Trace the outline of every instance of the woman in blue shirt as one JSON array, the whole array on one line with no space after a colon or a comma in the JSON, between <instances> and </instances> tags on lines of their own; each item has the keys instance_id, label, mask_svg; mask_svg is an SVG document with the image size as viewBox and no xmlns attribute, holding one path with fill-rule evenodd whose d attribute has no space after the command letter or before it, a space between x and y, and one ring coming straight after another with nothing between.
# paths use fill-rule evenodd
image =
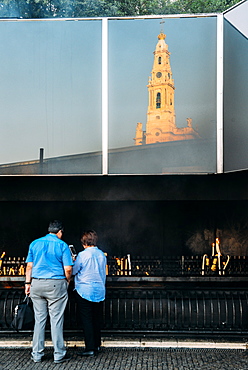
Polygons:
<instances>
[{"instance_id":1,"label":"woman in blue shirt","mask_svg":"<svg viewBox=\"0 0 248 370\"><path fill-rule=\"evenodd\" d=\"M85 351L77 353L82 356L93 356L100 350L101 342L101 326L103 302L105 298L106 266L106 257L102 251L98 249L96 245L98 237L94 230L90 230L83 233L81 240L84 250L78 254L73 267L73 275L75 275L75 287L78 309L84 332L85 342Z\"/></svg>"}]
</instances>

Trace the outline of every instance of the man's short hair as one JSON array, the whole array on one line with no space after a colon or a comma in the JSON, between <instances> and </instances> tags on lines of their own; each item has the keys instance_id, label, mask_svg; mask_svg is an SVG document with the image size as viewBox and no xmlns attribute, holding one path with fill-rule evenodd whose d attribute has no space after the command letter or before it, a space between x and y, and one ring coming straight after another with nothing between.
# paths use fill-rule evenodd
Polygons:
<instances>
[{"instance_id":1,"label":"man's short hair","mask_svg":"<svg viewBox=\"0 0 248 370\"><path fill-rule=\"evenodd\" d=\"M62 222L58 221L59 220L54 220L49 223L48 232L51 233L57 234L60 230L63 231L64 231L64 228Z\"/></svg>"},{"instance_id":2,"label":"man's short hair","mask_svg":"<svg viewBox=\"0 0 248 370\"><path fill-rule=\"evenodd\" d=\"M98 238L97 233L93 230L89 230L82 233L81 241L82 245L89 246L96 246Z\"/></svg>"}]
</instances>

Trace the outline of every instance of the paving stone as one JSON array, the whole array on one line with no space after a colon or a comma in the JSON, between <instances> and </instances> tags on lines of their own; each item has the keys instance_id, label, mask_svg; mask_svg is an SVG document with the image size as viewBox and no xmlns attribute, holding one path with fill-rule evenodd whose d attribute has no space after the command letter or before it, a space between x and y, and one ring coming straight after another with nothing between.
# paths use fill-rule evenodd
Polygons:
<instances>
[{"instance_id":1,"label":"paving stone","mask_svg":"<svg viewBox=\"0 0 248 370\"><path fill-rule=\"evenodd\" d=\"M0 370L69 370L152 370L189 370L193 369L202 370L248 370L248 355L247 350L231 349L193 349L182 348L178 349L160 348L119 348L105 348L96 356L92 358L82 358L78 356L76 348L71 348L67 351L72 357L71 361L60 364L54 364L53 359L53 353L51 348L46 349L44 359L41 363L33 363L30 354L30 348L0 348Z\"/></svg>"}]
</instances>

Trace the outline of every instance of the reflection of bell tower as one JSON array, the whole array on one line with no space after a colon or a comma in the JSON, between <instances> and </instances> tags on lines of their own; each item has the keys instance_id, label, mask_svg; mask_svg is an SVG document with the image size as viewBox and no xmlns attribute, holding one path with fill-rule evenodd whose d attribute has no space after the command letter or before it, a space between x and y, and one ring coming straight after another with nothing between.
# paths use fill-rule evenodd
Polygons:
<instances>
[{"instance_id":1,"label":"reflection of bell tower","mask_svg":"<svg viewBox=\"0 0 248 370\"><path fill-rule=\"evenodd\" d=\"M170 134L176 126L175 125L174 96L174 92L175 88L170 65L170 54L168 50L168 46L165 42L166 35L161 32L158 37L158 42L154 54L154 59L153 68L149 80L148 85L149 101L147 114L146 135L146 144L166 141L170 141Z\"/></svg>"},{"instance_id":2,"label":"reflection of bell tower","mask_svg":"<svg viewBox=\"0 0 248 370\"><path fill-rule=\"evenodd\" d=\"M174 96L174 82L170 65L170 54L168 50L168 46L165 42L166 35L162 32L158 36L158 40L154 54L154 61L151 75L149 78L148 86L149 100L147 114L146 132L142 131L142 123L138 122L136 129L135 145L139 145L157 143L173 141L194 139L200 136L198 134L192 127L192 119L188 118L188 126L184 128L177 128L175 121Z\"/></svg>"}]
</instances>

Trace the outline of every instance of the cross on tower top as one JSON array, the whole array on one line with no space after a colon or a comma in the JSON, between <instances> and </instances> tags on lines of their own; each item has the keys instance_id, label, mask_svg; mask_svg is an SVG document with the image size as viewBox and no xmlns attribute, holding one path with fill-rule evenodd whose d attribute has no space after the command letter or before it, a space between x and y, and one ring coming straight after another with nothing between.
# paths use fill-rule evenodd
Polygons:
<instances>
[{"instance_id":1,"label":"cross on tower top","mask_svg":"<svg viewBox=\"0 0 248 370\"><path fill-rule=\"evenodd\" d=\"M164 29L163 24L166 22L163 20L159 23L161 24L161 28L160 32L163 33L164 33Z\"/></svg>"}]
</instances>

